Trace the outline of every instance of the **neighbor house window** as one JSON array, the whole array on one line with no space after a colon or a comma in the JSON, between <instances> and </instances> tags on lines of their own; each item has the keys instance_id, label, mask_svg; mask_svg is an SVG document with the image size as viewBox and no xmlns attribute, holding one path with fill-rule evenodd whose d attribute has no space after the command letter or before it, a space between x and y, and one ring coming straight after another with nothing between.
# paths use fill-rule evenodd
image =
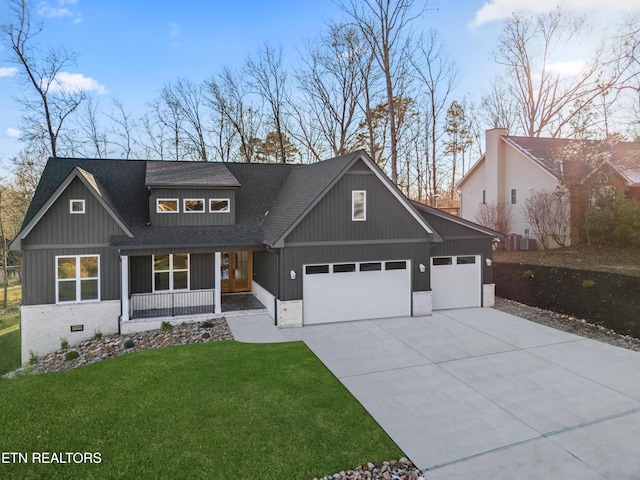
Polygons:
<instances>
[{"instance_id":1,"label":"neighbor house window","mask_svg":"<svg viewBox=\"0 0 640 480\"><path fill-rule=\"evenodd\" d=\"M516 204L517 202L517 200L516 189L511 189L511 204Z\"/></svg>"},{"instance_id":2,"label":"neighbor house window","mask_svg":"<svg viewBox=\"0 0 640 480\"><path fill-rule=\"evenodd\" d=\"M73 214L84 214L85 212L85 200L83 199L71 199L70 202L70 213Z\"/></svg>"},{"instance_id":3,"label":"neighbor house window","mask_svg":"<svg viewBox=\"0 0 640 480\"><path fill-rule=\"evenodd\" d=\"M483 190L482 193L482 204L486 204L486 190Z\"/></svg>"},{"instance_id":4,"label":"neighbor house window","mask_svg":"<svg viewBox=\"0 0 640 480\"><path fill-rule=\"evenodd\" d=\"M56 303L93 301L100 300L99 269L99 255L77 255L75 256L56 256Z\"/></svg>"},{"instance_id":5,"label":"neighbor house window","mask_svg":"<svg viewBox=\"0 0 640 480\"><path fill-rule=\"evenodd\" d=\"M156 208L157 213L179 213L179 204L178 199L157 199L157 210Z\"/></svg>"},{"instance_id":6,"label":"neighbor house window","mask_svg":"<svg viewBox=\"0 0 640 480\"><path fill-rule=\"evenodd\" d=\"M230 199L209 199L209 213L230 213Z\"/></svg>"},{"instance_id":7,"label":"neighbor house window","mask_svg":"<svg viewBox=\"0 0 640 480\"><path fill-rule=\"evenodd\" d=\"M153 255L153 288L154 292L160 291L189 290L189 254L167 254L165 255Z\"/></svg>"},{"instance_id":8,"label":"neighbor house window","mask_svg":"<svg viewBox=\"0 0 640 480\"><path fill-rule=\"evenodd\" d=\"M205 204L204 199L184 199L183 204L183 211L186 213L203 213L205 210Z\"/></svg>"},{"instance_id":9,"label":"neighbor house window","mask_svg":"<svg viewBox=\"0 0 640 480\"><path fill-rule=\"evenodd\" d=\"M352 191L352 221L366 221L366 191Z\"/></svg>"}]
</instances>

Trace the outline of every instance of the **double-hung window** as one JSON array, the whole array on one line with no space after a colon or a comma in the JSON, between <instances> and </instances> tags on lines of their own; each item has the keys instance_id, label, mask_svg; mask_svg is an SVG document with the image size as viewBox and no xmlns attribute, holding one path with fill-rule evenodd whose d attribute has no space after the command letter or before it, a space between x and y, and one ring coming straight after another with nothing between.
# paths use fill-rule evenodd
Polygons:
<instances>
[{"instance_id":1,"label":"double-hung window","mask_svg":"<svg viewBox=\"0 0 640 480\"><path fill-rule=\"evenodd\" d=\"M153 292L163 291L184 290L189 290L189 254L168 254L164 255L153 255Z\"/></svg>"},{"instance_id":2,"label":"double-hung window","mask_svg":"<svg viewBox=\"0 0 640 480\"><path fill-rule=\"evenodd\" d=\"M99 261L99 255L77 255L73 256L56 256L56 303L77 302L95 301L100 300Z\"/></svg>"}]
</instances>

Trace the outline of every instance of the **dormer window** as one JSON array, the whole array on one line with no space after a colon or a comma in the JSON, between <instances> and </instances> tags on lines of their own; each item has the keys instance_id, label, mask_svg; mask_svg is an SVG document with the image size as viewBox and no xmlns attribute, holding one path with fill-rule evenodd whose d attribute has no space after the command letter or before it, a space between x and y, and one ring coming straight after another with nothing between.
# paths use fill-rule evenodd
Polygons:
<instances>
[{"instance_id":1,"label":"dormer window","mask_svg":"<svg viewBox=\"0 0 640 480\"><path fill-rule=\"evenodd\" d=\"M366 191L362 190L353 190L352 193L352 221L366 221Z\"/></svg>"},{"instance_id":2,"label":"dormer window","mask_svg":"<svg viewBox=\"0 0 640 480\"><path fill-rule=\"evenodd\" d=\"M83 199L71 199L70 202L70 213L73 214L84 214L85 212L85 200Z\"/></svg>"},{"instance_id":3,"label":"dormer window","mask_svg":"<svg viewBox=\"0 0 640 480\"><path fill-rule=\"evenodd\" d=\"M209 199L209 213L230 213L230 199L221 199L217 198L215 199L211 198L213 199Z\"/></svg>"},{"instance_id":4,"label":"dormer window","mask_svg":"<svg viewBox=\"0 0 640 480\"><path fill-rule=\"evenodd\" d=\"M186 213L205 213L205 204L204 199L184 199L183 204L183 211Z\"/></svg>"},{"instance_id":5,"label":"dormer window","mask_svg":"<svg viewBox=\"0 0 640 480\"><path fill-rule=\"evenodd\" d=\"M157 210L156 208L157 213L179 213L178 199L157 199Z\"/></svg>"}]
</instances>

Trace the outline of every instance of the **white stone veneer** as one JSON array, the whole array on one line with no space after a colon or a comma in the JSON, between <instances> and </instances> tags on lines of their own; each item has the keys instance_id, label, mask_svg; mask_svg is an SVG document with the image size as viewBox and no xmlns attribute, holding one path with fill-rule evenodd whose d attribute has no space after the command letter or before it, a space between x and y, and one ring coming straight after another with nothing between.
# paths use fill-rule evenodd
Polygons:
<instances>
[{"instance_id":1,"label":"white stone veneer","mask_svg":"<svg viewBox=\"0 0 640 480\"><path fill-rule=\"evenodd\" d=\"M42 356L60 349L62 339L66 339L71 347L93 337L98 331L105 335L118 333L118 324L120 312L120 300L115 300L98 302L66 304L31 305L21 307L21 361L23 365L29 361L31 351L38 356ZM83 331L77 332L71 332L71 325L83 325Z\"/></svg>"},{"instance_id":2,"label":"white stone veneer","mask_svg":"<svg viewBox=\"0 0 640 480\"><path fill-rule=\"evenodd\" d=\"M493 307L495 304L495 284L483 284L483 307Z\"/></svg>"},{"instance_id":3,"label":"white stone veneer","mask_svg":"<svg viewBox=\"0 0 640 480\"><path fill-rule=\"evenodd\" d=\"M302 327L302 322L303 312L302 308L303 302L302 300L297 300L285 301L277 300L277 324L279 328Z\"/></svg>"},{"instance_id":4,"label":"white stone veneer","mask_svg":"<svg viewBox=\"0 0 640 480\"><path fill-rule=\"evenodd\" d=\"M412 316L415 317L424 316L428 316L432 315L432 291L420 291L418 292L413 292L412 295L413 303Z\"/></svg>"}]
</instances>

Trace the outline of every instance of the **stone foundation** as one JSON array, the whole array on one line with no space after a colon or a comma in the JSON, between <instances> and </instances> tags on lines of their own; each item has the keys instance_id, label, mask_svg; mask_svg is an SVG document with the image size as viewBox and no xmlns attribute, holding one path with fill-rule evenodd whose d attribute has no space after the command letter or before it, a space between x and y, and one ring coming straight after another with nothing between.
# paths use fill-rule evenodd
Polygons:
<instances>
[{"instance_id":1,"label":"stone foundation","mask_svg":"<svg viewBox=\"0 0 640 480\"><path fill-rule=\"evenodd\" d=\"M483 284L483 301L482 306L488 308L495 306L495 284Z\"/></svg>"},{"instance_id":2,"label":"stone foundation","mask_svg":"<svg viewBox=\"0 0 640 480\"><path fill-rule=\"evenodd\" d=\"M432 315L432 291L420 291L418 292L413 292L412 295L412 317L428 316Z\"/></svg>"},{"instance_id":3,"label":"stone foundation","mask_svg":"<svg viewBox=\"0 0 640 480\"><path fill-rule=\"evenodd\" d=\"M277 326L281 328L302 327L303 323L303 312L302 308L303 302L302 300L295 300L285 301L277 300Z\"/></svg>"}]
</instances>

